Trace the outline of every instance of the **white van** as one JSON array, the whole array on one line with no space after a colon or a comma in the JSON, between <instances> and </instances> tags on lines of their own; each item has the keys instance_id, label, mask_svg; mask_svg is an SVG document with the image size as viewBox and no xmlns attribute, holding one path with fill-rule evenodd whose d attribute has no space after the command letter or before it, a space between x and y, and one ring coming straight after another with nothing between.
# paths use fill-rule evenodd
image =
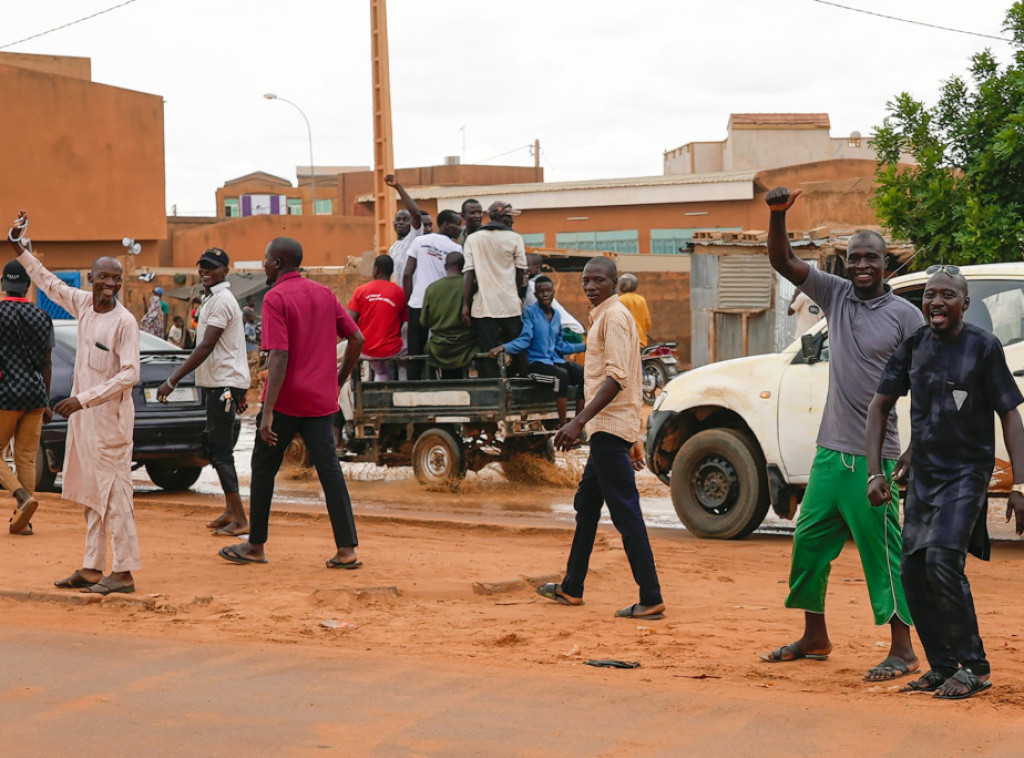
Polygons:
<instances>
[{"instance_id":1,"label":"white van","mask_svg":"<svg viewBox=\"0 0 1024 758\"><path fill-rule=\"evenodd\" d=\"M670 487L675 510L686 528L702 538L744 538L762 523L770 504L781 517L792 519L807 483L829 382L827 323L822 320L783 352L714 363L688 372L670 382L657 400L649 418L646 441L649 468ZM1024 389L1024 262L963 267L961 271L969 282L971 303L964 320L992 331L1002 343L1010 369ZM1006 494L1012 482L1012 473L1001 434L997 430L996 463L989 491ZM920 307L927 277L923 271L890 280L893 291ZM901 398L897 408L902 445L909 444L909 398Z\"/></svg>"}]
</instances>

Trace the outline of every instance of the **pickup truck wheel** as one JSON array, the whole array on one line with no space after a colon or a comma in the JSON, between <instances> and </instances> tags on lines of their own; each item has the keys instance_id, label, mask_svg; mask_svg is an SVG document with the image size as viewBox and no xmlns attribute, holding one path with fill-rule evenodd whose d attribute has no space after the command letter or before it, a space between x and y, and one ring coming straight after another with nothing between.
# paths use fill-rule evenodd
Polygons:
<instances>
[{"instance_id":1,"label":"pickup truck wheel","mask_svg":"<svg viewBox=\"0 0 1024 758\"><path fill-rule=\"evenodd\" d=\"M432 428L422 433L415 441L412 453L412 464L415 476L421 484L430 487L445 487L453 490L457 488L466 474L466 462L460 442L447 431L439 428Z\"/></svg>"},{"instance_id":2,"label":"pickup truck wheel","mask_svg":"<svg viewBox=\"0 0 1024 758\"><path fill-rule=\"evenodd\" d=\"M37 451L36 466L36 476L35 491L40 492L55 492L55 486L56 472L51 471L49 465L48 458L42 444L40 444Z\"/></svg>"},{"instance_id":3,"label":"pickup truck wheel","mask_svg":"<svg viewBox=\"0 0 1024 758\"><path fill-rule=\"evenodd\" d=\"M173 467L157 461L152 461L145 464L146 473L158 487L168 491L181 491L189 489L198 479L202 471L202 467L195 466Z\"/></svg>"},{"instance_id":4,"label":"pickup truck wheel","mask_svg":"<svg viewBox=\"0 0 1024 758\"><path fill-rule=\"evenodd\" d=\"M680 519L689 531L702 538L737 539L747 536L761 524L769 508L769 497L767 475L760 455L745 433L730 429L708 429L694 435L678 450L671 471L671 489L673 504Z\"/></svg>"}]
</instances>

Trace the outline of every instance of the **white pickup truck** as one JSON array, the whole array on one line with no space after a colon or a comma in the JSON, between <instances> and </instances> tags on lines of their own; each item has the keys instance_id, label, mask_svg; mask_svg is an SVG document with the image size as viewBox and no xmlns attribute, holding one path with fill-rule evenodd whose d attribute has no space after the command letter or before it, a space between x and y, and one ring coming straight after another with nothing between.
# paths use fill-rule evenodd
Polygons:
<instances>
[{"instance_id":1,"label":"white pickup truck","mask_svg":"<svg viewBox=\"0 0 1024 758\"><path fill-rule=\"evenodd\" d=\"M646 441L649 469L670 487L674 508L686 528L701 538L743 538L761 525L771 505L782 518L793 518L807 483L828 386L828 341L826 320L822 320L783 352L714 363L686 373L670 382L656 401L648 421ZM1002 342L1010 370L1024 388L1024 262L963 267L962 271L969 283L971 303L964 320L991 330ZM996 464L990 487L991 492L1007 493L1013 477L997 422ZM922 271L895 278L889 282L897 294L920 306L927 276ZM908 398L902 398L897 406L902 445L909 443Z\"/></svg>"}]
</instances>

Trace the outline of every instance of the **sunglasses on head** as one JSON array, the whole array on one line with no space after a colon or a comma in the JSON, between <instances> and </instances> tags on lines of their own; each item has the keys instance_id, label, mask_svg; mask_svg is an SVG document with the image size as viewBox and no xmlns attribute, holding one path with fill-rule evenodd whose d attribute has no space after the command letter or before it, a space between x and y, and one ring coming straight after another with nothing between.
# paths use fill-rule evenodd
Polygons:
<instances>
[{"instance_id":1,"label":"sunglasses on head","mask_svg":"<svg viewBox=\"0 0 1024 758\"><path fill-rule=\"evenodd\" d=\"M960 267L953 265L936 264L928 267L925 272L929 276L939 273L943 273L953 277L961 275L961 271Z\"/></svg>"}]
</instances>

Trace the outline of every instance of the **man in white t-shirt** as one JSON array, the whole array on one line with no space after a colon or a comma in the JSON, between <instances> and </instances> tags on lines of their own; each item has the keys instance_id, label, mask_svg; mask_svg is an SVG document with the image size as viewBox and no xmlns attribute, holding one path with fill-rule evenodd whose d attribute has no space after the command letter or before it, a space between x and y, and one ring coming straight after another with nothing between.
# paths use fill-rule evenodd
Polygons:
<instances>
[{"instance_id":1,"label":"man in white t-shirt","mask_svg":"<svg viewBox=\"0 0 1024 758\"><path fill-rule=\"evenodd\" d=\"M525 295L527 266L524 243L521 236L513 231L514 216L520 214L508 202L496 201L487 209L491 221L465 240L463 322L475 328L481 352L486 352L519 336L522 329L522 296ZM526 354L524 352L512 357L514 372L524 376L527 368ZM498 375L497 365L484 361L479 369L482 376L493 377Z\"/></svg>"},{"instance_id":2,"label":"man in white t-shirt","mask_svg":"<svg viewBox=\"0 0 1024 758\"><path fill-rule=\"evenodd\" d=\"M820 320L824 318L824 314L816 303L802 291L797 288L789 306L788 315L797 315L797 336L804 334Z\"/></svg>"},{"instance_id":3,"label":"man in white t-shirt","mask_svg":"<svg viewBox=\"0 0 1024 758\"><path fill-rule=\"evenodd\" d=\"M222 249L213 247L206 250L197 263L201 280L206 292L199 309L195 350L158 389L157 396L161 402L173 402L172 394L178 382L195 369L195 382L204 394L207 419L207 455L220 480L225 496L225 510L220 516L206 525L217 535L236 536L248 534L248 522L240 497L233 456L235 415L244 411L247 406L245 396L250 384L250 374L247 357L242 313L227 280L229 257Z\"/></svg>"},{"instance_id":4,"label":"man in white t-shirt","mask_svg":"<svg viewBox=\"0 0 1024 758\"><path fill-rule=\"evenodd\" d=\"M446 276L445 260L450 252L462 252L462 246L457 242L461 229L461 215L453 210L443 210L437 215L438 233L427 234L419 237L409 248L402 284L407 298L409 314L408 327L408 352L409 356L424 355L429 332L421 323L421 313L426 289L432 283ZM413 381L423 378L424 363L415 360L408 366L408 378Z\"/></svg>"}]
</instances>

